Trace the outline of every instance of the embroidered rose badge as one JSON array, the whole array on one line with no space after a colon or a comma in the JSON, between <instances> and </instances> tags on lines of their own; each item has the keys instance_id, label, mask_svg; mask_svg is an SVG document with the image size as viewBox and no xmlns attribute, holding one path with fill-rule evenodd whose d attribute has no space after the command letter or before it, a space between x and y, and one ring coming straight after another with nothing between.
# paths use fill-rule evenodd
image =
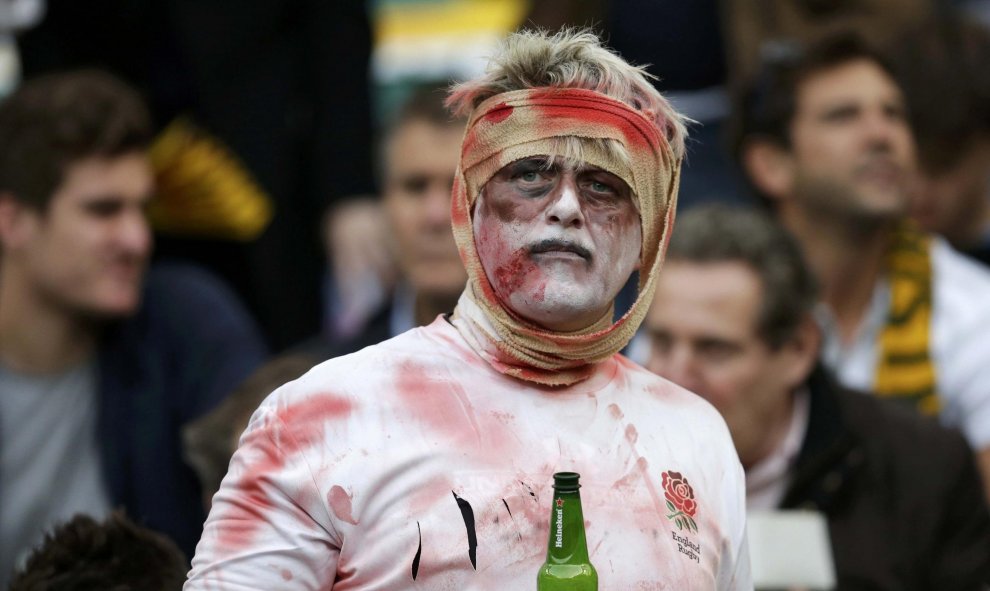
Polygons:
<instances>
[{"instance_id":1,"label":"embroidered rose badge","mask_svg":"<svg viewBox=\"0 0 990 591\"><path fill-rule=\"evenodd\" d=\"M667 515L668 520L673 520L680 531L685 528L697 532L698 528L693 518L697 511L697 504L694 498L694 492L687 479L679 472L671 471L662 472L662 484L666 500L666 505L671 513Z\"/></svg>"}]
</instances>

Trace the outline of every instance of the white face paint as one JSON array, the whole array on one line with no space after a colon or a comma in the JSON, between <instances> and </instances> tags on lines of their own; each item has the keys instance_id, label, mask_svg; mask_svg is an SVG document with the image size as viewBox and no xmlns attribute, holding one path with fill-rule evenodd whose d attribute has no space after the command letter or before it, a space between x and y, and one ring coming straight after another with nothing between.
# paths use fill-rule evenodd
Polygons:
<instances>
[{"instance_id":1,"label":"white face paint","mask_svg":"<svg viewBox=\"0 0 990 591\"><path fill-rule=\"evenodd\" d=\"M591 165L568 167L560 157L549 164L546 157L537 156L510 163L501 169L483 188L476 204L473 229L478 253L486 274L498 297L518 315L541 326L558 331L575 331L591 325L605 314L619 291L639 264L642 236L641 225L630 188L619 177Z\"/></svg>"}]
</instances>

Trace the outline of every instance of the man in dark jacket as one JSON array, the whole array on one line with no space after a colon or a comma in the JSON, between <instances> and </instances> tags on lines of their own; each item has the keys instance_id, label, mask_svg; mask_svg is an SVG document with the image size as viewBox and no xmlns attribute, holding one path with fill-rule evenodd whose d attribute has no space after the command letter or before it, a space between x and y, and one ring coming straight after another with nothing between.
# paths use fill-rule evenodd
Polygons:
<instances>
[{"instance_id":1,"label":"man in dark jacket","mask_svg":"<svg viewBox=\"0 0 990 591\"><path fill-rule=\"evenodd\" d=\"M886 399L841 389L818 364L820 334L811 312L817 300L815 285L794 241L772 220L755 212L705 207L681 216L646 324L650 339L649 368L706 398L724 415L746 473L748 509L800 508L820 511L827 520L839 589L971 590L990 580L990 520L972 453L961 436Z\"/></svg>"},{"instance_id":2,"label":"man in dark jacket","mask_svg":"<svg viewBox=\"0 0 990 591\"><path fill-rule=\"evenodd\" d=\"M135 91L106 74L87 70L31 80L0 105L0 299L0 582L52 524L80 512L100 517L122 505L136 521L167 534L190 556L204 520L199 483L181 458L180 426L212 408L263 359L264 348L254 324L228 290L203 272L180 266L164 266L146 272L152 238L143 212L155 189L145 150L150 136L148 117Z\"/></svg>"}]
</instances>

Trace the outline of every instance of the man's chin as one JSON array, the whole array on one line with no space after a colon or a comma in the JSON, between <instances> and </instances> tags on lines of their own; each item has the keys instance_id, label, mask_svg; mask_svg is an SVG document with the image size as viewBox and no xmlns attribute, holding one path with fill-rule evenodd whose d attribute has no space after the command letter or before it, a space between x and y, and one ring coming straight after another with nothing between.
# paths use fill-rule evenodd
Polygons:
<instances>
[{"instance_id":1,"label":"man's chin","mask_svg":"<svg viewBox=\"0 0 990 591\"><path fill-rule=\"evenodd\" d=\"M514 294L512 308L519 315L531 322L547 329L563 332L570 332L584 329L595 323L601 316L607 312L608 304L597 301L590 301L586 295L570 290L555 289L551 286L542 291Z\"/></svg>"},{"instance_id":2,"label":"man's chin","mask_svg":"<svg viewBox=\"0 0 990 591\"><path fill-rule=\"evenodd\" d=\"M135 295L117 295L119 296L102 298L96 301L87 302L77 307L81 314L95 320L114 320L129 317L136 313L140 305L140 297Z\"/></svg>"}]
</instances>

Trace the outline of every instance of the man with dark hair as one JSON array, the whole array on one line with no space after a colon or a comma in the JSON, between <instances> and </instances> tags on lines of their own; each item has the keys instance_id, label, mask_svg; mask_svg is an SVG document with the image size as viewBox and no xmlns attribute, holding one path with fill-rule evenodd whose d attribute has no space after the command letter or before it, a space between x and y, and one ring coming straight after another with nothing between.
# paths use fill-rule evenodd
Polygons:
<instances>
[{"instance_id":1,"label":"man with dark hair","mask_svg":"<svg viewBox=\"0 0 990 591\"><path fill-rule=\"evenodd\" d=\"M693 210L680 218L645 326L651 344L647 368L708 399L725 417L746 473L747 505L749 510L798 509L821 511L827 520L839 589L854 588L913 590L975 590L990 579L990 520L972 453L960 435L889 401L840 388L818 363L820 335L812 314L816 299L815 283L792 237L768 217L755 212L712 207Z\"/></svg>"},{"instance_id":2,"label":"man with dark hair","mask_svg":"<svg viewBox=\"0 0 990 591\"><path fill-rule=\"evenodd\" d=\"M954 247L986 264L990 264L990 34L986 24L964 21L935 22L902 38L893 55L898 67L899 80L904 88L911 122L918 142L921 183L913 198L912 215L924 229L944 236Z\"/></svg>"},{"instance_id":3,"label":"man with dark hair","mask_svg":"<svg viewBox=\"0 0 990 591\"><path fill-rule=\"evenodd\" d=\"M46 526L81 512L99 517L120 504L145 524L170 536L190 554L201 529L203 516L199 482L181 458L180 426L211 408L263 358L264 349L255 326L227 288L199 270L163 264L146 273L152 237L143 211L155 189L145 150L150 134L148 117L137 94L115 78L92 70L47 76L27 82L0 105L0 305L0 580L5 580L20 557L39 541Z\"/></svg>"},{"instance_id":4,"label":"man with dark hair","mask_svg":"<svg viewBox=\"0 0 990 591\"><path fill-rule=\"evenodd\" d=\"M116 511L100 522L86 515L79 515L68 522L57 526L45 536L45 540L28 558L24 567L14 575L7 591L179 591L185 579L187 561L184 555L169 538L132 523L122 512Z\"/></svg>"},{"instance_id":5,"label":"man with dark hair","mask_svg":"<svg viewBox=\"0 0 990 591\"><path fill-rule=\"evenodd\" d=\"M329 347L307 347L323 359L353 352L395 336L412 328L429 324L439 315L453 309L466 281L466 276L450 227L450 192L455 175L464 123L463 119L453 118L443 105L445 87L424 85L414 89L390 122L384 134L379 161L380 183L383 189L380 208L375 212L383 217L386 234L384 242L396 266L389 300L378 309L354 335Z\"/></svg>"},{"instance_id":6,"label":"man with dark hair","mask_svg":"<svg viewBox=\"0 0 990 591\"><path fill-rule=\"evenodd\" d=\"M795 49L766 64L737 109L736 153L748 178L798 240L822 288L823 358L847 387L891 397L931 414L939 413L945 423L960 428L976 451L990 492L990 350L990 307L990 274L937 238L923 233L906 219L916 171L915 146L906 116L905 99L886 62L857 37L841 34L804 49Z\"/></svg>"}]
</instances>

